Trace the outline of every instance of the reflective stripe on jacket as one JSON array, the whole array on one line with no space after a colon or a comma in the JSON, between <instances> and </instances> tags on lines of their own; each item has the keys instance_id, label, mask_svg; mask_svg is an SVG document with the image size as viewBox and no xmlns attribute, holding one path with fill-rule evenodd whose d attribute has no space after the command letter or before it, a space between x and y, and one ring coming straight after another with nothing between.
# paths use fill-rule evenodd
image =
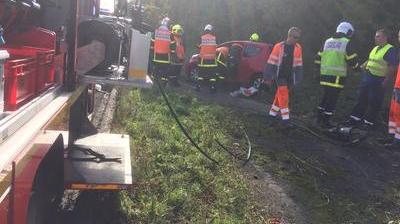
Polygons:
<instances>
[{"instance_id":1,"label":"reflective stripe on jacket","mask_svg":"<svg viewBox=\"0 0 400 224\"><path fill-rule=\"evenodd\" d=\"M278 77L284 54L284 50L285 42L281 42L277 44L276 44L273 49L269 57L264 74L264 79L269 80L276 80ZM294 50L293 61L293 67L292 82L295 86L301 82L303 74L303 68L302 49L301 45L297 43L295 46Z\"/></svg>"}]
</instances>

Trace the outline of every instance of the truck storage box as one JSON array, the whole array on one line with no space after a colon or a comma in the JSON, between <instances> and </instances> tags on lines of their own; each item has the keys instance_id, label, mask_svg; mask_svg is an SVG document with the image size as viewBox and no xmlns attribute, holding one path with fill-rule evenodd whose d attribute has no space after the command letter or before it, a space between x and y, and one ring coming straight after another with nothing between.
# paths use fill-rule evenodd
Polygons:
<instances>
[{"instance_id":1,"label":"truck storage box","mask_svg":"<svg viewBox=\"0 0 400 224\"><path fill-rule=\"evenodd\" d=\"M4 66L5 60L9 58L9 54L8 52L4 50L0 50L0 77L5 77L4 76ZM0 114L3 113L4 109L4 79L2 78L0 81ZM1 120L1 115L0 118Z\"/></svg>"},{"instance_id":2,"label":"truck storage box","mask_svg":"<svg viewBox=\"0 0 400 224\"><path fill-rule=\"evenodd\" d=\"M12 55L10 59L6 61L4 68L5 68L4 79L5 77L5 87L4 94L5 106L5 110L10 111L16 110L35 96L35 86L36 66L37 62L35 58L33 57L16 56Z\"/></svg>"},{"instance_id":3,"label":"truck storage box","mask_svg":"<svg viewBox=\"0 0 400 224\"><path fill-rule=\"evenodd\" d=\"M24 46L22 47L10 47L4 48L12 55L27 56L31 57L35 57L37 62L37 70L35 86L35 90L37 94L45 91L55 83L55 65L54 60L55 54L55 50L54 50Z\"/></svg>"}]
</instances>

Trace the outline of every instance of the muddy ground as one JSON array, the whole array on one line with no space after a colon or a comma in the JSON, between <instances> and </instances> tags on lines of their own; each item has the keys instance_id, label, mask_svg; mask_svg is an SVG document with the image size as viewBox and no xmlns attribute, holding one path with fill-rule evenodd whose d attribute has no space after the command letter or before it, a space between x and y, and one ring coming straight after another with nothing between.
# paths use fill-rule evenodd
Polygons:
<instances>
[{"instance_id":1,"label":"muddy ground","mask_svg":"<svg viewBox=\"0 0 400 224\"><path fill-rule=\"evenodd\" d=\"M389 150L379 144L376 138L386 131L382 128L371 133L369 138L360 144L344 147L343 142L327 138L316 126L311 115L303 116L295 116L295 123L302 127L288 128L276 120L272 119L267 116L268 105L261 101L268 101L272 99L263 99L262 93L254 98L233 98L228 95L229 91L221 90L216 94L210 94L206 89L200 92L194 91L188 84L173 90L182 93L190 93L195 95L202 101L225 106L237 112L242 119L253 144L254 155L252 164L245 169L254 187L254 194L258 195L261 203L274 214L286 223L373 223L388 223L392 221L400 222L400 150ZM303 128L310 129L321 137L316 137Z\"/></svg>"}]
</instances>

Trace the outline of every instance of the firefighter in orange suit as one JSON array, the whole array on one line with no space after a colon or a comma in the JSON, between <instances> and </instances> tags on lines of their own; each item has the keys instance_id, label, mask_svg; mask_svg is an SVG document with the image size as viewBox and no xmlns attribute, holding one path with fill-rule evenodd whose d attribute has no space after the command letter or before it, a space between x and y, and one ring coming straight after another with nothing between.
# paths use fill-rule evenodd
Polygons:
<instances>
[{"instance_id":1,"label":"firefighter in orange suit","mask_svg":"<svg viewBox=\"0 0 400 224\"><path fill-rule=\"evenodd\" d=\"M170 19L167 17L161 21L160 27L156 29L154 33L154 37L152 41L153 56L152 60L153 64L153 75L157 78L163 81L168 81L168 77L170 73L171 59L171 54L174 48L175 43L173 39L172 34L168 27L169 25Z\"/></svg>"},{"instance_id":2,"label":"firefighter in orange suit","mask_svg":"<svg viewBox=\"0 0 400 224\"><path fill-rule=\"evenodd\" d=\"M288 36L286 40L275 45L269 57L264 73L264 83L270 86L273 80L277 85L277 89L274 101L268 115L275 117L280 115L286 123L290 120L289 112L290 114L289 105L289 87L299 84L301 82L303 74L302 46L298 42L301 35L301 30L296 27L291 27L288 32Z\"/></svg>"},{"instance_id":3,"label":"firefighter in orange suit","mask_svg":"<svg viewBox=\"0 0 400 224\"><path fill-rule=\"evenodd\" d=\"M210 91L215 93L216 89L216 83L218 79L216 74L218 69L217 54L217 42L215 34L213 32L213 26L209 24L205 26L203 35L201 37L201 42L199 46L200 50L199 60L198 64L199 72L199 77L197 78L196 87L197 90L200 90L200 84L207 82L210 86Z\"/></svg>"},{"instance_id":4,"label":"firefighter in orange suit","mask_svg":"<svg viewBox=\"0 0 400 224\"><path fill-rule=\"evenodd\" d=\"M400 64L398 67L396 81L395 81L393 93L390 107L389 118L389 134L394 136L394 140L386 145L390 147L397 150L400 150ZM399 31L398 37L400 43L400 33Z\"/></svg>"},{"instance_id":5,"label":"firefighter in orange suit","mask_svg":"<svg viewBox=\"0 0 400 224\"><path fill-rule=\"evenodd\" d=\"M172 54L171 67L170 75L169 77L172 85L179 86L179 84L178 79L185 60L185 48L183 40L183 35L184 31L182 26L178 24L177 24L172 27L172 33L173 39L175 43L175 50L172 50Z\"/></svg>"}]
</instances>

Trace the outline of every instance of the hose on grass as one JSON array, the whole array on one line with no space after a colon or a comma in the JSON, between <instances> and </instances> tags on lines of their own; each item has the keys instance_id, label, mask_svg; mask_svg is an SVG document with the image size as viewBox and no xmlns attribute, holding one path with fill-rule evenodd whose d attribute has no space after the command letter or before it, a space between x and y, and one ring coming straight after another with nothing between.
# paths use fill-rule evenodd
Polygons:
<instances>
[{"instance_id":1,"label":"hose on grass","mask_svg":"<svg viewBox=\"0 0 400 224\"><path fill-rule=\"evenodd\" d=\"M196 149L205 157L209 160L218 165L219 164L218 161L217 161L209 155L202 149L199 146L193 139L181 122L178 117L178 116L172 106L162 86L158 78L156 77L155 79L158 87L169 110L171 114L175 120L178 125L180 129L187 138Z\"/></svg>"},{"instance_id":2,"label":"hose on grass","mask_svg":"<svg viewBox=\"0 0 400 224\"><path fill-rule=\"evenodd\" d=\"M160 82L159 79L155 78L157 85L170 112L174 118L180 129L189 140L194 147L204 156L211 161L217 164L219 163L204 151L206 150L201 149L197 143L196 143L183 125L179 119L179 118L172 106L165 91ZM224 145L217 139L215 137L214 141L224 150L236 159L238 160L242 160L243 162L243 166L244 166L250 161L252 153L252 145L248 135L247 134L247 133L242 126L241 128L248 144L247 151L246 159L240 159L237 155L233 153Z\"/></svg>"},{"instance_id":3,"label":"hose on grass","mask_svg":"<svg viewBox=\"0 0 400 224\"><path fill-rule=\"evenodd\" d=\"M243 159L239 158L239 156L233 153L224 145L217 139L215 139L215 142L223 149L233 157L238 160L244 161L242 165L244 166L250 161L252 154L252 145L248 135L244 128L242 126L243 133L246 139L248 146L247 150L247 154L246 159Z\"/></svg>"}]
</instances>

